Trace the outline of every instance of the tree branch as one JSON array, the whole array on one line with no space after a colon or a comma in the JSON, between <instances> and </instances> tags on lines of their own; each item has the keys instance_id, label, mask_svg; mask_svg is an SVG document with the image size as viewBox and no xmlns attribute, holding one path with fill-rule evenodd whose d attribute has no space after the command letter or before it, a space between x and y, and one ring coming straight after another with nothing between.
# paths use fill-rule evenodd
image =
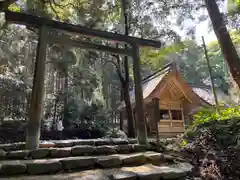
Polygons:
<instances>
[{"instance_id":1,"label":"tree branch","mask_svg":"<svg viewBox=\"0 0 240 180\"><path fill-rule=\"evenodd\" d=\"M49 4L52 10L58 19L59 21L60 19L60 18L55 8L54 7L52 2L50 1L52 0L49 0Z\"/></svg>"},{"instance_id":2,"label":"tree branch","mask_svg":"<svg viewBox=\"0 0 240 180\"><path fill-rule=\"evenodd\" d=\"M119 81L120 80L122 84L125 84L125 80L122 75L121 72L120 67L116 62L112 61L106 61L103 65L103 66L107 64L108 63L109 63L113 64L116 68L117 73L119 77Z\"/></svg>"},{"instance_id":3,"label":"tree branch","mask_svg":"<svg viewBox=\"0 0 240 180\"><path fill-rule=\"evenodd\" d=\"M61 7L59 8L64 8L68 6L72 6L75 7L73 3L68 3L63 5L58 3L54 0L52 0L52 3L56 6Z\"/></svg>"}]
</instances>

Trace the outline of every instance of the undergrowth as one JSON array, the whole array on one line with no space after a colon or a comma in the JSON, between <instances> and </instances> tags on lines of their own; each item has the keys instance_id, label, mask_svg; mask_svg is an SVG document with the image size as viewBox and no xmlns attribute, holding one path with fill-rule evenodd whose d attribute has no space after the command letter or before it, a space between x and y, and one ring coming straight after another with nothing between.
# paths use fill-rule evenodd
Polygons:
<instances>
[{"instance_id":1,"label":"undergrowth","mask_svg":"<svg viewBox=\"0 0 240 180\"><path fill-rule=\"evenodd\" d=\"M227 122L230 119L239 119L240 117L240 106L231 106L229 107L221 108L220 107L218 113L215 109L207 108L202 108L198 113L194 114L192 123L186 131L186 133L185 134L190 137L194 136L195 135L195 131L199 128L206 127L214 123L218 124L218 121L226 121L225 123L227 124ZM221 122L221 124L223 123L224 125L224 122Z\"/></svg>"},{"instance_id":2,"label":"undergrowth","mask_svg":"<svg viewBox=\"0 0 240 180\"><path fill-rule=\"evenodd\" d=\"M236 180L240 179L240 165L239 163L240 157L240 106L230 106L232 107L222 108L217 112L207 109L203 109L194 115L194 120L192 124L185 133L184 138L180 145L185 155L192 160L192 164L194 164L199 175L200 179L209 180L217 180L232 179Z\"/></svg>"}]
</instances>

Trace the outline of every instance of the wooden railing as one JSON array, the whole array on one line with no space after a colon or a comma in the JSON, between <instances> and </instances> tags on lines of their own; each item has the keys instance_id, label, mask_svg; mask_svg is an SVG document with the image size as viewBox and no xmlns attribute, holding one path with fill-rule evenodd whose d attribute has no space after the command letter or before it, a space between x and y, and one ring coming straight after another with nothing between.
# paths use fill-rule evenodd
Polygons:
<instances>
[{"instance_id":1,"label":"wooden railing","mask_svg":"<svg viewBox=\"0 0 240 180\"><path fill-rule=\"evenodd\" d=\"M159 123L158 122L158 126L159 132L184 132L184 121L182 120L167 120L161 119Z\"/></svg>"}]
</instances>

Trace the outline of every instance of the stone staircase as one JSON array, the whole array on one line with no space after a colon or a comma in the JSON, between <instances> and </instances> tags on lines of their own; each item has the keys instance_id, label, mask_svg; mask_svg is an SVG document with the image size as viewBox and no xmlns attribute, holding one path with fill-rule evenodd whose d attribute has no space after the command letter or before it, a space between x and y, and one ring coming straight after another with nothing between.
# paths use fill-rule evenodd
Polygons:
<instances>
[{"instance_id":1,"label":"stone staircase","mask_svg":"<svg viewBox=\"0 0 240 180\"><path fill-rule=\"evenodd\" d=\"M94 140L73 140L44 142L40 144L40 148L35 150L24 150L25 143L5 144L0 145L0 179L44 179L67 179L94 180L103 179L124 180L139 179L143 180L154 179L175 179L184 178L191 172L193 167L189 164L184 162L164 153L156 152L155 142L151 140L148 146L139 145L135 139L96 139Z\"/></svg>"}]
</instances>

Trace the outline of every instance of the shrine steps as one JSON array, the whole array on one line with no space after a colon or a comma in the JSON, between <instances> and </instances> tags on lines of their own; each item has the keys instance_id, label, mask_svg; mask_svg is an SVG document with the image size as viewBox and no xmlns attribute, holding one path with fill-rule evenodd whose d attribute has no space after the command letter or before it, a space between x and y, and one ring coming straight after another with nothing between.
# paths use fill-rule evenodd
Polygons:
<instances>
[{"instance_id":1,"label":"shrine steps","mask_svg":"<svg viewBox=\"0 0 240 180\"><path fill-rule=\"evenodd\" d=\"M66 179L74 179L75 175L81 178L89 178L86 174L88 172L94 172L92 175L94 180L98 177L97 172L101 172L103 178L112 179L118 179L123 176L122 180L127 179L130 172L131 178L143 179L148 179L153 176L157 179L174 179L184 177L192 170L192 166L190 164L182 162L171 156L163 153L157 152L153 142L146 146L134 144L127 140L119 140L95 141L92 145L92 140L80 140L76 141L55 142L54 146L50 146L29 151L30 150L11 150L5 151L1 150L0 155L1 159L0 164L0 179L5 178L15 178L26 179L40 177L36 175L41 175L41 180L45 177L52 179L55 177L59 177L70 176ZM175 178L170 178L171 176Z\"/></svg>"}]
</instances>

